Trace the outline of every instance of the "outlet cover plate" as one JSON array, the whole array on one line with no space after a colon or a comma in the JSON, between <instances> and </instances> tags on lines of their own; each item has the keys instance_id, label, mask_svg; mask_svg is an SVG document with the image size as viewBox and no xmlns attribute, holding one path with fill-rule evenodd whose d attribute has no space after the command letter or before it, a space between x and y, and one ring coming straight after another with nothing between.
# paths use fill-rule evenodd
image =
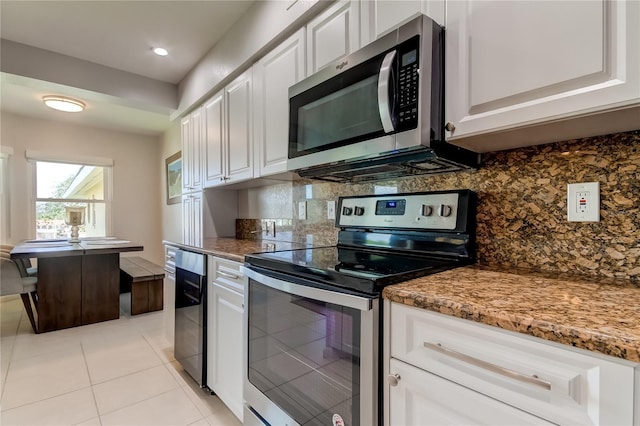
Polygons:
<instances>
[{"instance_id":1,"label":"outlet cover plate","mask_svg":"<svg viewBox=\"0 0 640 426\"><path fill-rule=\"evenodd\" d=\"M306 201L300 201L298 205L298 216L299 220L306 220L307 216L306 205Z\"/></svg>"},{"instance_id":2,"label":"outlet cover plate","mask_svg":"<svg viewBox=\"0 0 640 426\"><path fill-rule=\"evenodd\" d=\"M570 222L600 222L600 199L599 182L589 182L583 183L568 184L567 189L567 220Z\"/></svg>"}]
</instances>

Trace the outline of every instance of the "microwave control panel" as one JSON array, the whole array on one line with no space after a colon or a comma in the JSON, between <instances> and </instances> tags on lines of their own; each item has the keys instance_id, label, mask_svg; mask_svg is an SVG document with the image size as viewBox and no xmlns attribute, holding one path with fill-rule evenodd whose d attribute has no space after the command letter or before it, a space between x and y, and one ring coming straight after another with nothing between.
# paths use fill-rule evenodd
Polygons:
<instances>
[{"instance_id":1,"label":"microwave control panel","mask_svg":"<svg viewBox=\"0 0 640 426\"><path fill-rule=\"evenodd\" d=\"M419 38L417 37L407 41L399 46L397 54L398 62L397 103L397 128L403 129L416 128L418 121L418 112L419 106L418 102L419 94L419 55L418 44Z\"/></svg>"},{"instance_id":2,"label":"microwave control panel","mask_svg":"<svg viewBox=\"0 0 640 426\"><path fill-rule=\"evenodd\" d=\"M455 230L460 209L460 196L457 192L444 193L403 194L363 197L345 197L340 199L337 222L337 226L343 227L416 229Z\"/></svg>"}]
</instances>

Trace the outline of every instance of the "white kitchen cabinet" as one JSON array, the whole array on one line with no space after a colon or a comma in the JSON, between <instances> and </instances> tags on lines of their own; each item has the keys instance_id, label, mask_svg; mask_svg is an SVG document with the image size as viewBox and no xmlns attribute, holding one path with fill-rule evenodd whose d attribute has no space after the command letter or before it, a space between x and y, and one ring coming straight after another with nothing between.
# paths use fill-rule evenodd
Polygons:
<instances>
[{"instance_id":1,"label":"white kitchen cabinet","mask_svg":"<svg viewBox=\"0 0 640 426\"><path fill-rule=\"evenodd\" d=\"M242 327L243 315L244 281L240 263L234 262L209 255L208 266L208 293L207 297L208 305L207 332L207 384L237 417L242 421L243 417L243 398L242 389L243 377L242 360L243 334Z\"/></svg>"},{"instance_id":2,"label":"white kitchen cabinet","mask_svg":"<svg viewBox=\"0 0 640 426\"><path fill-rule=\"evenodd\" d=\"M387 326L389 338L385 361L388 376L398 375L400 380L389 379L385 387L385 396L388 406L387 424L410 424L418 420L413 416L434 410L450 421L458 422L470 413L477 414L481 424L520 424L537 417L541 423L596 425L633 424L634 406L634 375L638 364L456 318L417 308L385 301ZM459 403L445 402L450 397Z\"/></svg>"},{"instance_id":3,"label":"white kitchen cabinet","mask_svg":"<svg viewBox=\"0 0 640 426\"><path fill-rule=\"evenodd\" d=\"M203 235L203 192L193 192L195 193L182 194L182 200L183 214L182 220L183 234L183 244L184 244L196 247L202 247Z\"/></svg>"},{"instance_id":4,"label":"white kitchen cabinet","mask_svg":"<svg viewBox=\"0 0 640 426\"><path fill-rule=\"evenodd\" d=\"M548 135L541 131L533 131L520 138L512 137L510 141L502 141L495 137L493 143L476 136L572 118L584 117L595 113L637 106L635 110L622 111L618 116L623 131L625 124L636 129L640 100L640 2L631 0L526 1L474 0L447 1L446 20L446 108L445 121L454 124L455 130L448 133L448 139L454 143L481 152L598 134L596 129L583 130L578 126L561 128L564 134Z\"/></svg>"},{"instance_id":5,"label":"white kitchen cabinet","mask_svg":"<svg viewBox=\"0 0 640 426\"><path fill-rule=\"evenodd\" d=\"M287 171L289 119L289 105L288 88L305 77L305 31L303 27L284 42L267 54L254 65L253 81L254 99L254 145L257 156L256 165L258 176L266 176Z\"/></svg>"},{"instance_id":6,"label":"white kitchen cabinet","mask_svg":"<svg viewBox=\"0 0 640 426\"><path fill-rule=\"evenodd\" d=\"M254 177L254 158L252 114L252 70L249 69L204 103L202 107L203 112L204 166L204 183L207 188L243 181Z\"/></svg>"},{"instance_id":7,"label":"white kitchen cabinet","mask_svg":"<svg viewBox=\"0 0 640 426\"><path fill-rule=\"evenodd\" d=\"M202 143L203 139L202 135L203 131L202 126L202 110L199 108L181 120L182 158L182 187L183 193L187 193L195 191L201 190L203 186L202 177L202 166L203 162L202 153Z\"/></svg>"},{"instance_id":8,"label":"white kitchen cabinet","mask_svg":"<svg viewBox=\"0 0 640 426\"><path fill-rule=\"evenodd\" d=\"M165 276L163 282L163 322L164 336L168 342L174 342L175 332L175 257L176 247L165 245L165 264L164 262Z\"/></svg>"},{"instance_id":9,"label":"white kitchen cabinet","mask_svg":"<svg viewBox=\"0 0 640 426\"><path fill-rule=\"evenodd\" d=\"M229 182L234 182L254 178L253 163L252 90L252 70L250 69L225 87L225 99L227 134L227 151L226 155L227 163L226 177Z\"/></svg>"},{"instance_id":10,"label":"white kitchen cabinet","mask_svg":"<svg viewBox=\"0 0 640 426\"><path fill-rule=\"evenodd\" d=\"M331 62L349 54L361 47L360 38L360 1L356 0L352 1L342 0L337 2L312 20L307 25L307 73L311 75Z\"/></svg>"},{"instance_id":11,"label":"white kitchen cabinet","mask_svg":"<svg viewBox=\"0 0 640 426\"><path fill-rule=\"evenodd\" d=\"M428 16L441 26L445 25L445 0L371 0L361 2L361 37L362 45L365 45L378 38L392 29L420 14L424 14Z\"/></svg>"},{"instance_id":12,"label":"white kitchen cabinet","mask_svg":"<svg viewBox=\"0 0 640 426\"><path fill-rule=\"evenodd\" d=\"M205 187L215 186L224 183L225 171L225 143L227 139L225 135L225 125L224 92L220 91L204 103L202 107L203 114L204 141L203 145L204 157L204 183Z\"/></svg>"}]
</instances>

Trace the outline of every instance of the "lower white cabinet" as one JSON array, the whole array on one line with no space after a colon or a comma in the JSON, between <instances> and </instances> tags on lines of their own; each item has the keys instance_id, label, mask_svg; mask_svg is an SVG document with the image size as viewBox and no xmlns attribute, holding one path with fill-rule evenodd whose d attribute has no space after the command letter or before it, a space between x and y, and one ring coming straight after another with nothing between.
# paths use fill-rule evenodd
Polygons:
<instances>
[{"instance_id":1,"label":"lower white cabinet","mask_svg":"<svg viewBox=\"0 0 640 426\"><path fill-rule=\"evenodd\" d=\"M207 330L207 385L234 414L241 422L243 418L242 335L242 330L244 289L243 276L240 263L209 256L208 265L208 278L207 299L208 307Z\"/></svg>"},{"instance_id":2,"label":"lower white cabinet","mask_svg":"<svg viewBox=\"0 0 640 426\"><path fill-rule=\"evenodd\" d=\"M516 424L603 425L632 425L634 420L634 383L637 364L628 361L591 352L417 308L385 301L388 337L385 360L387 382L385 386L385 425L458 424Z\"/></svg>"},{"instance_id":3,"label":"lower white cabinet","mask_svg":"<svg viewBox=\"0 0 640 426\"><path fill-rule=\"evenodd\" d=\"M391 387L390 396L390 425L416 426L501 425L529 425L552 424L508 405L433 374L400 361L392 359L390 363L390 371L397 375L397 385Z\"/></svg>"}]
</instances>

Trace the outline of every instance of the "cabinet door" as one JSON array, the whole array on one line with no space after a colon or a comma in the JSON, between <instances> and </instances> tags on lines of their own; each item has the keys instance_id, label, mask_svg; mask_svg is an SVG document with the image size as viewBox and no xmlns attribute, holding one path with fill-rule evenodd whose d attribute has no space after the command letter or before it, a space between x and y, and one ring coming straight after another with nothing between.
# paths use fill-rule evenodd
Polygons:
<instances>
[{"instance_id":1,"label":"cabinet door","mask_svg":"<svg viewBox=\"0 0 640 426\"><path fill-rule=\"evenodd\" d=\"M183 166L182 180L183 192L190 192L202 189L202 120L201 108L199 108L186 117L181 122L181 127Z\"/></svg>"},{"instance_id":2,"label":"cabinet door","mask_svg":"<svg viewBox=\"0 0 640 426\"><path fill-rule=\"evenodd\" d=\"M515 128L552 120L588 115L594 112L640 103L640 50L637 43L640 38L640 3L636 1L521 1L507 2L495 0L447 2L446 29L446 121L455 124L455 131L449 133L449 140L496 131ZM492 150L482 146L468 145L460 144L481 152Z\"/></svg>"},{"instance_id":3,"label":"cabinet door","mask_svg":"<svg viewBox=\"0 0 640 426\"><path fill-rule=\"evenodd\" d=\"M360 1L339 1L307 24L307 72L311 75L329 63L353 52L360 47Z\"/></svg>"},{"instance_id":4,"label":"cabinet door","mask_svg":"<svg viewBox=\"0 0 640 426\"><path fill-rule=\"evenodd\" d=\"M192 235L191 239L193 247L202 247L203 234L202 229L203 218L202 215L203 210L202 197L202 193L195 193L190 195L192 202L192 220L191 231Z\"/></svg>"},{"instance_id":5,"label":"cabinet door","mask_svg":"<svg viewBox=\"0 0 640 426\"><path fill-rule=\"evenodd\" d=\"M390 373L399 376L396 386L389 386L390 407L389 420L390 425L420 426L469 425L530 425L553 424L452 382L397 360L391 358L390 367Z\"/></svg>"},{"instance_id":6,"label":"cabinet door","mask_svg":"<svg viewBox=\"0 0 640 426\"><path fill-rule=\"evenodd\" d=\"M182 155L182 192L185 193L191 192L192 181L191 180L192 159L193 141L192 137L191 118L190 116L186 116L181 121L181 133Z\"/></svg>"},{"instance_id":7,"label":"cabinet door","mask_svg":"<svg viewBox=\"0 0 640 426\"><path fill-rule=\"evenodd\" d=\"M361 30L362 44L365 45L403 23L420 14L425 14L442 26L445 24L445 4L444 0L372 0L361 3L362 26Z\"/></svg>"},{"instance_id":8,"label":"cabinet door","mask_svg":"<svg viewBox=\"0 0 640 426\"><path fill-rule=\"evenodd\" d=\"M243 357L242 353L243 339L242 341L243 294L233 290L220 279L225 280L224 275L220 275L225 269L233 271L235 267L239 268L239 263L220 261L213 257L209 257L209 267L210 275L208 293L208 310L209 314L207 328L208 351L207 362L207 384L237 417L242 420L243 401L242 390L243 377L242 362Z\"/></svg>"},{"instance_id":9,"label":"cabinet door","mask_svg":"<svg viewBox=\"0 0 640 426\"><path fill-rule=\"evenodd\" d=\"M227 147L226 151L227 167L226 177L231 181L239 181L248 179L253 177L253 150L252 127L252 96L251 89L252 83L251 68L228 85L225 89L225 94L227 118Z\"/></svg>"},{"instance_id":10,"label":"cabinet door","mask_svg":"<svg viewBox=\"0 0 640 426\"><path fill-rule=\"evenodd\" d=\"M302 79L305 74L305 49L304 42L305 30L301 29L283 43L262 58L254 67L254 115L255 139L254 143L257 154L256 165L259 177L286 171L288 154L289 111L288 88Z\"/></svg>"},{"instance_id":11,"label":"cabinet door","mask_svg":"<svg viewBox=\"0 0 640 426\"><path fill-rule=\"evenodd\" d=\"M182 222L183 230L183 244L190 245L196 247L201 247L203 238L202 231L202 193L191 193L182 196L183 214Z\"/></svg>"},{"instance_id":12,"label":"cabinet door","mask_svg":"<svg viewBox=\"0 0 640 426\"><path fill-rule=\"evenodd\" d=\"M204 157L204 183L205 187L215 186L224 183L225 170L224 169L224 146L226 139L224 125L224 93L222 90L203 104L203 131L204 141L203 145Z\"/></svg>"}]
</instances>

